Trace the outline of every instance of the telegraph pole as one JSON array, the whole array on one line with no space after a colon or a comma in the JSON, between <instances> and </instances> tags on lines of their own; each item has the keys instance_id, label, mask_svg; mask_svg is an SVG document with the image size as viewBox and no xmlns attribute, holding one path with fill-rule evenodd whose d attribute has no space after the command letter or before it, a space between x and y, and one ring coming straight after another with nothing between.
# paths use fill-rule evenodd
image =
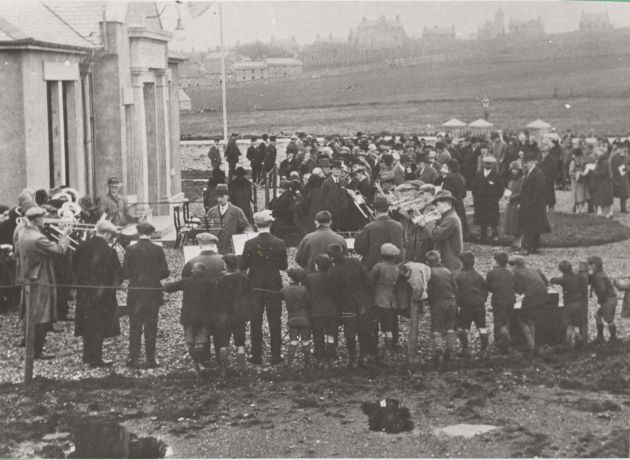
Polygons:
<instances>
[{"instance_id":1,"label":"telegraph pole","mask_svg":"<svg viewBox=\"0 0 630 460\"><path fill-rule=\"evenodd\" d=\"M226 98L226 80L225 57L224 49L223 32L222 7L222 2L220 1L218 2L220 37L221 67L222 81L222 101L223 123L223 134L224 142L227 143L228 137L227 116Z\"/></svg>"}]
</instances>

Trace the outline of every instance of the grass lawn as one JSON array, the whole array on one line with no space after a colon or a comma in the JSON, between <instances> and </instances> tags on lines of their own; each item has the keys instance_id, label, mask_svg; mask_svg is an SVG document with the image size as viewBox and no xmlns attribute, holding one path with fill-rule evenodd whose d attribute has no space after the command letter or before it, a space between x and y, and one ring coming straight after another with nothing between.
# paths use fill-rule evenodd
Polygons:
<instances>
[{"instance_id":1,"label":"grass lawn","mask_svg":"<svg viewBox=\"0 0 630 460\"><path fill-rule=\"evenodd\" d=\"M548 234L542 235L542 246L552 248L585 247L597 246L609 243L623 241L630 238L630 229L617 221L589 214L573 214L562 212L548 213L548 218L552 231ZM502 212L500 222L500 232L498 245L511 246L512 241L510 236L503 234L504 215ZM468 216L469 224L474 237L479 237L479 227L473 225L473 216ZM496 246L497 242L492 244Z\"/></svg>"}]
</instances>

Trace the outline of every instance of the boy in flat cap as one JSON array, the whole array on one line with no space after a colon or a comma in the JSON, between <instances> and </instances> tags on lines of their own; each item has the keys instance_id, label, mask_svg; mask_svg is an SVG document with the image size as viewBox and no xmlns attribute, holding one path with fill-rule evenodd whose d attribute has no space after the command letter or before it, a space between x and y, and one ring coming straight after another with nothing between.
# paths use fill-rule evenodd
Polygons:
<instances>
[{"instance_id":1,"label":"boy in flat cap","mask_svg":"<svg viewBox=\"0 0 630 460\"><path fill-rule=\"evenodd\" d=\"M156 359L156 344L159 308L164 303L161 288L161 281L169 276L169 271L163 248L151 242L151 235L155 232L155 228L149 223L144 222L137 225L139 240L136 244L130 245L126 252L122 269L124 279L129 279L129 287L127 298L130 319L129 342L129 358L126 365L133 368L138 366L142 335L144 334L147 367L154 368L159 365ZM139 288L150 288L145 291Z\"/></svg>"}]
</instances>

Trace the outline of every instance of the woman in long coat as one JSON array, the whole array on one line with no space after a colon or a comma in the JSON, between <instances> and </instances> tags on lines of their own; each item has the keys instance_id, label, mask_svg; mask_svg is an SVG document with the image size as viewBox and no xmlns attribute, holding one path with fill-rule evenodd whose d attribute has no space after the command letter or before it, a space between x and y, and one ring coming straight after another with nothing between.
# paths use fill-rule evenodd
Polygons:
<instances>
[{"instance_id":1,"label":"woman in long coat","mask_svg":"<svg viewBox=\"0 0 630 460\"><path fill-rule=\"evenodd\" d=\"M504 195L508 203L506 209L505 213L504 234L512 236L513 241L512 250L520 250L521 246L522 234L518 218L518 212L520 200L520 196L523 183L523 169L520 161L513 161L509 167L509 172L511 176L507 189L507 193Z\"/></svg>"},{"instance_id":2,"label":"woman in long coat","mask_svg":"<svg viewBox=\"0 0 630 460\"><path fill-rule=\"evenodd\" d=\"M613 203L613 187L609 153L605 150L600 150L597 159L595 170L591 173L593 176L593 189L592 204L596 207L598 215L603 215L607 217L612 217L612 212L611 207Z\"/></svg>"},{"instance_id":3,"label":"woman in long coat","mask_svg":"<svg viewBox=\"0 0 630 460\"><path fill-rule=\"evenodd\" d=\"M84 342L83 361L93 366L101 366L109 364L103 361L102 356L103 339L120 335L120 330L118 316L118 306L115 287L119 285L122 279L121 265L116 252L109 244L117 230L110 222L98 223L96 235L81 244L77 249L75 256L75 284L82 286L77 289L76 302L75 329L75 336L82 336ZM90 286L104 286L96 288Z\"/></svg>"},{"instance_id":4,"label":"woman in long coat","mask_svg":"<svg viewBox=\"0 0 630 460\"><path fill-rule=\"evenodd\" d=\"M252 188L252 183L247 178L245 169L241 167L237 167L234 174L235 175L234 179L229 183L229 188L230 202L241 209L244 213L248 221L253 225L252 196L253 195Z\"/></svg>"},{"instance_id":5,"label":"woman in long coat","mask_svg":"<svg viewBox=\"0 0 630 460\"><path fill-rule=\"evenodd\" d=\"M581 149L577 148L574 152L569 167L569 175L571 179L571 187L573 192L574 202L574 209L576 213L586 213L586 203L589 198L587 183L585 173L586 160Z\"/></svg>"},{"instance_id":6,"label":"woman in long coat","mask_svg":"<svg viewBox=\"0 0 630 460\"><path fill-rule=\"evenodd\" d=\"M620 210L622 213L626 213L626 202L630 194L630 183L628 179L628 171L630 164L630 160L628 156L627 148L622 146L617 146L611 157L611 169L613 181L613 196L620 199Z\"/></svg>"}]
</instances>

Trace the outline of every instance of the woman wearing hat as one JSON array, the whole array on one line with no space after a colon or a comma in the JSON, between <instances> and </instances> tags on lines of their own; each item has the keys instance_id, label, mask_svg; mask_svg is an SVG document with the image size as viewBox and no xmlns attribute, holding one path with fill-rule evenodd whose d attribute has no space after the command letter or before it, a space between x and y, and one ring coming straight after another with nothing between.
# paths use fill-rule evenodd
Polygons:
<instances>
[{"instance_id":1,"label":"woman wearing hat","mask_svg":"<svg viewBox=\"0 0 630 460\"><path fill-rule=\"evenodd\" d=\"M519 224L518 215L518 211L520 200L520 196L524 178L522 164L518 161L513 161L509 166L510 181L504 194L507 204L505 213L504 234L512 236L512 250L520 250L522 236Z\"/></svg>"},{"instance_id":2,"label":"woman wearing hat","mask_svg":"<svg viewBox=\"0 0 630 460\"><path fill-rule=\"evenodd\" d=\"M503 181L496 167L497 161L493 155L486 155L482 160L482 170L477 173L475 179L472 190L474 207L474 222L481 227L481 241L486 240L487 236L488 227L490 227L491 233L491 237L495 242L498 238L499 210L499 202L503 194Z\"/></svg>"}]
</instances>

